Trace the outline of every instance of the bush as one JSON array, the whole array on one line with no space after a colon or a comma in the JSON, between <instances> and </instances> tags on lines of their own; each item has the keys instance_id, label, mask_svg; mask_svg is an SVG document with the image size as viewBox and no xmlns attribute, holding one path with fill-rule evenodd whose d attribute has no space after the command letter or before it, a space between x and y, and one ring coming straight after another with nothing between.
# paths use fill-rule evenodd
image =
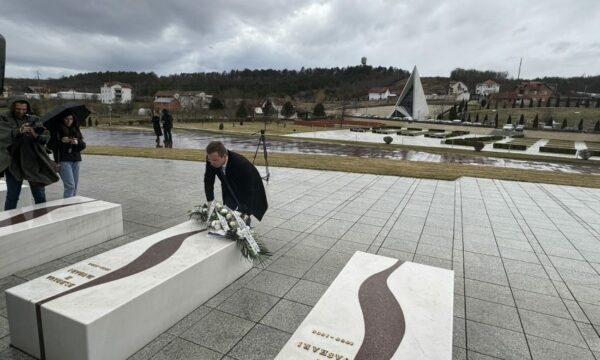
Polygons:
<instances>
[{"instance_id":1,"label":"bush","mask_svg":"<svg viewBox=\"0 0 600 360\"><path fill-rule=\"evenodd\" d=\"M393 138L389 136L385 136L383 139L386 144L388 144L392 143L393 139Z\"/></svg>"},{"instance_id":2,"label":"bush","mask_svg":"<svg viewBox=\"0 0 600 360\"><path fill-rule=\"evenodd\" d=\"M485 144L483 142L479 141L478 141L474 143L473 146L476 152L477 151L481 151L484 147Z\"/></svg>"},{"instance_id":3,"label":"bush","mask_svg":"<svg viewBox=\"0 0 600 360\"><path fill-rule=\"evenodd\" d=\"M219 130L223 130L224 128L224 124L222 123L220 123L219 128Z\"/></svg>"}]
</instances>

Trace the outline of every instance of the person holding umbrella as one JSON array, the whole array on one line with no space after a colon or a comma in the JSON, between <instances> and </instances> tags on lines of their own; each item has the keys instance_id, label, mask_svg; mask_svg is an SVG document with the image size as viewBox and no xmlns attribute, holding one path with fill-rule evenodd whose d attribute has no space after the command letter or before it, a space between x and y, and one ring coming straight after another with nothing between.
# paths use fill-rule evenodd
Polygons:
<instances>
[{"instance_id":1,"label":"person holding umbrella","mask_svg":"<svg viewBox=\"0 0 600 360\"><path fill-rule=\"evenodd\" d=\"M53 151L55 161L59 167L59 174L64 186L63 197L66 198L74 196L77 194L78 181L81 158L81 151L85 149L86 145L83 139L79 126L80 122L85 120L89 116L90 112L84 105L72 104L68 104L54 109L44 117L44 124L50 131L52 137L49 146Z\"/></svg>"}]
</instances>

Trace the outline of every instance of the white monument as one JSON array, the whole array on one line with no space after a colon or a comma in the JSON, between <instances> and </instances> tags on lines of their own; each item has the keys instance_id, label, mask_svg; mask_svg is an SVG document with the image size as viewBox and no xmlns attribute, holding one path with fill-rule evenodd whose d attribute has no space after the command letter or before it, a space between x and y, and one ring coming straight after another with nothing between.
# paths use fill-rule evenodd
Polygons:
<instances>
[{"instance_id":1,"label":"white monument","mask_svg":"<svg viewBox=\"0 0 600 360\"><path fill-rule=\"evenodd\" d=\"M277 356L277 360L304 360L327 359L344 360L437 359L452 360L453 322L453 271L438 268L361 252L356 252Z\"/></svg>"},{"instance_id":2,"label":"white monument","mask_svg":"<svg viewBox=\"0 0 600 360\"><path fill-rule=\"evenodd\" d=\"M427 103L417 68L415 66L412 73L409 78L399 97L391 114L390 115L391 118L402 118L407 117L416 120L423 120L429 118L429 112Z\"/></svg>"},{"instance_id":3,"label":"white monument","mask_svg":"<svg viewBox=\"0 0 600 360\"><path fill-rule=\"evenodd\" d=\"M114 238L122 234L123 227L121 205L78 196L0 212L0 278L31 267L36 266Z\"/></svg>"},{"instance_id":4,"label":"white monument","mask_svg":"<svg viewBox=\"0 0 600 360\"><path fill-rule=\"evenodd\" d=\"M242 256L234 241L218 236L208 235L205 227L193 220L184 223L119 247L7 290L6 297L11 343L15 347L39 359L56 360L85 360L126 359L249 270L253 263Z\"/></svg>"}]
</instances>

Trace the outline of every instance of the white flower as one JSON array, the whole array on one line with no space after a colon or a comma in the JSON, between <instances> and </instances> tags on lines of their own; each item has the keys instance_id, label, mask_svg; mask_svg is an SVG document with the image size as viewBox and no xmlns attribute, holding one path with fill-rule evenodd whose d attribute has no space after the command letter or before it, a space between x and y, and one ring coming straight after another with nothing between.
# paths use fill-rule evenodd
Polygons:
<instances>
[{"instance_id":1,"label":"white flower","mask_svg":"<svg viewBox=\"0 0 600 360\"><path fill-rule=\"evenodd\" d=\"M243 232L242 234L241 230L238 229L236 232L237 239L238 238L243 238Z\"/></svg>"},{"instance_id":2,"label":"white flower","mask_svg":"<svg viewBox=\"0 0 600 360\"><path fill-rule=\"evenodd\" d=\"M224 217L228 220L231 220L233 217L234 216L230 213L229 213Z\"/></svg>"},{"instance_id":3,"label":"white flower","mask_svg":"<svg viewBox=\"0 0 600 360\"><path fill-rule=\"evenodd\" d=\"M237 226L237 225L235 221L231 221L230 220L229 225L231 228L236 228Z\"/></svg>"},{"instance_id":4,"label":"white flower","mask_svg":"<svg viewBox=\"0 0 600 360\"><path fill-rule=\"evenodd\" d=\"M225 215L227 215L229 211L225 208L223 208L220 210L220 214Z\"/></svg>"},{"instance_id":5,"label":"white flower","mask_svg":"<svg viewBox=\"0 0 600 360\"><path fill-rule=\"evenodd\" d=\"M211 227L216 229L220 228L220 226L219 221L215 220L214 219L211 223Z\"/></svg>"},{"instance_id":6,"label":"white flower","mask_svg":"<svg viewBox=\"0 0 600 360\"><path fill-rule=\"evenodd\" d=\"M201 212L205 214L208 213L208 209L207 208L203 208L202 207Z\"/></svg>"}]
</instances>

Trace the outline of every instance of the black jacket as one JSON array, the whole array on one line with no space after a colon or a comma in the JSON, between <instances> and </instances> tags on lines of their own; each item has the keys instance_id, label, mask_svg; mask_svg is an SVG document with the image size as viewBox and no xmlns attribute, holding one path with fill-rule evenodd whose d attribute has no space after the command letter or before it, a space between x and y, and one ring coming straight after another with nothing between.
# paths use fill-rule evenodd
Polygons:
<instances>
[{"instance_id":1,"label":"black jacket","mask_svg":"<svg viewBox=\"0 0 600 360\"><path fill-rule=\"evenodd\" d=\"M54 156L54 161L58 162L65 161L81 161L81 151L85 149L86 145L82 138L81 132L74 126L68 127L61 125L57 127L56 133L53 136L51 143ZM62 137L77 138L79 144L75 145L71 144L66 144L61 141Z\"/></svg>"},{"instance_id":2,"label":"black jacket","mask_svg":"<svg viewBox=\"0 0 600 360\"><path fill-rule=\"evenodd\" d=\"M225 180L220 169L212 166L207 160L204 178L205 193L208 201L214 200L214 187L215 177L218 177L221 183L224 204L233 209L237 209L249 214L253 215L259 220L261 220L268 207L266 195L261 176L255 166L242 156L232 151L228 151L228 159L225 170Z\"/></svg>"},{"instance_id":3,"label":"black jacket","mask_svg":"<svg viewBox=\"0 0 600 360\"><path fill-rule=\"evenodd\" d=\"M165 115L164 113L162 117L163 129L166 130L170 130L173 126L173 119L171 115L167 113Z\"/></svg>"}]
</instances>

